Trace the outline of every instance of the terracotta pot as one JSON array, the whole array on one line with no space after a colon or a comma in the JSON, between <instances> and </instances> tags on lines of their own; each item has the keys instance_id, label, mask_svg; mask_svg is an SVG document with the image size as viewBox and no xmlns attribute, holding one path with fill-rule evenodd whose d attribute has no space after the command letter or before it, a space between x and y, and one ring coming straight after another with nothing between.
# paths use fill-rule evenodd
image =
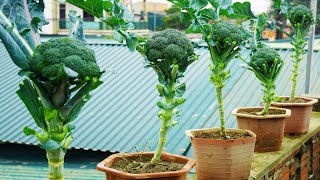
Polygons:
<instances>
[{"instance_id":1,"label":"terracotta pot","mask_svg":"<svg viewBox=\"0 0 320 180\"><path fill-rule=\"evenodd\" d=\"M236 116L238 124L238 128L242 129L246 129L250 130L256 134L255 152L264 152L277 151L281 150L282 136L283 138L284 133L285 121L287 117L290 117L291 112L289 109L275 108L269 108L272 109L277 109L284 112L284 114L271 115L267 115L261 116L239 113L239 112L243 111L248 112L252 112L256 110L260 110L264 109L261 107L255 108L257 107L248 107L246 108L238 108L233 110L232 114Z\"/></svg>"},{"instance_id":2,"label":"terracotta pot","mask_svg":"<svg viewBox=\"0 0 320 180\"><path fill-rule=\"evenodd\" d=\"M292 110L291 111L291 117L287 118L286 120L284 132L286 134L291 134L289 133L298 134L303 134L307 132L309 128L309 124L311 116L312 108L313 104L319 102L315 99L310 98L298 97L299 98L304 100L308 102L304 103L273 103L272 106L277 107L283 108ZM288 98L290 97L284 96L280 96L283 98Z\"/></svg>"},{"instance_id":3,"label":"terracotta pot","mask_svg":"<svg viewBox=\"0 0 320 180\"><path fill-rule=\"evenodd\" d=\"M111 165L118 160L122 158L124 154L122 153L118 153L120 154L115 154L110 156L101 162L97 165L97 169L106 173L106 179L109 180L127 180L138 179L161 180L186 180L188 172L195 166L195 161L192 159L182 156L175 155L167 153L162 153L162 155L161 159L164 160L176 162L181 163L186 163L186 164L181 170L177 171L167 172L155 173L137 174L133 174L125 172L110 168ZM152 158L154 154L154 152L146 152L142 153L138 153L144 157L148 157ZM139 155L136 153L125 153L127 159L129 158L136 157Z\"/></svg>"},{"instance_id":4,"label":"terracotta pot","mask_svg":"<svg viewBox=\"0 0 320 180\"><path fill-rule=\"evenodd\" d=\"M202 133L207 133L216 132L220 131L220 128L213 128L211 129L187 130L186 132L187 136L191 137L193 156L196 161L196 171L197 175L200 180L237 180L248 179L250 173L251 165L251 161L254 151L254 146L256 138L255 134L248 130L234 129L227 129L226 132L234 132L243 133L247 132L253 136L251 137L232 140L219 140L199 138L194 138L198 135Z\"/></svg>"}]
</instances>

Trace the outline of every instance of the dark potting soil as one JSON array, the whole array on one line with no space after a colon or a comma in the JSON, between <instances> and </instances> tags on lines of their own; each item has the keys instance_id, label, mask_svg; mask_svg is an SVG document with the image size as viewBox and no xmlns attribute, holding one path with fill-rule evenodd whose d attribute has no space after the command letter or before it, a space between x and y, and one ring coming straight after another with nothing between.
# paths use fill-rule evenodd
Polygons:
<instances>
[{"instance_id":1,"label":"dark potting soil","mask_svg":"<svg viewBox=\"0 0 320 180\"><path fill-rule=\"evenodd\" d=\"M255 110L251 110L249 111L251 112L247 112L250 110L239 110L238 113L242 114L255 115L257 116L257 112L258 113L262 111L262 109L253 109ZM275 115L284 114L287 112L283 110L273 109L269 109L268 113L264 114L267 115ZM265 115L260 115L263 116Z\"/></svg>"},{"instance_id":2,"label":"dark potting soil","mask_svg":"<svg viewBox=\"0 0 320 180\"><path fill-rule=\"evenodd\" d=\"M226 138L225 138L220 135L220 131L217 132L205 133L200 134L194 137L197 138L211 139L222 140L226 140L239 139L243 138L252 137L252 135L251 135L247 132L243 133L227 132L226 133Z\"/></svg>"},{"instance_id":3,"label":"dark potting soil","mask_svg":"<svg viewBox=\"0 0 320 180\"><path fill-rule=\"evenodd\" d=\"M180 170L184 167L185 163L183 164L167 161L160 160L157 164L150 164L150 162L151 158L145 157L127 158L126 159L124 155L123 159L121 159L115 162L111 167L111 168L130 173L135 174L152 173L163 172L176 171Z\"/></svg>"},{"instance_id":4,"label":"dark potting soil","mask_svg":"<svg viewBox=\"0 0 320 180\"><path fill-rule=\"evenodd\" d=\"M281 99L277 101L280 103L305 103L309 101L303 100L305 99L295 98L294 101L295 102L289 101L289 98L279 98Z\"/></svg>"}]
</instances>

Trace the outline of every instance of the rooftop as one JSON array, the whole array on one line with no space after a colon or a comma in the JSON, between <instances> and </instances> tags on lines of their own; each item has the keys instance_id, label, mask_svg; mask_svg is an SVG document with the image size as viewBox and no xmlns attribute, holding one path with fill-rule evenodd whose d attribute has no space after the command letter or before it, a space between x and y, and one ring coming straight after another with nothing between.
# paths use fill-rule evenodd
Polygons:
<instances>
[{"instance_id":1,"label":"rooftop","mask_svg":"<svg viewBox=\"0 0 320 180\"><path fill-rule=\"evenodd\" d=\"M157 141L159 124L156 113L159 111L156 105L158 95L155 87L157 82L156 75L151 69L144 69L143 60L139 54L129 52L125 46L117 44L89 44L96 53L98 63L107 71L101 79L105 82L98 90L93 92L93 97L86 106L74 123L76 127L70 148L99 151L122 152L135 151L135 145L142 145L147 141L151 141L151 149L155 149ZM210 72L208 52L206 47L198 47L195 52L200 55L200 59L191 66L186 73L187 91L185 96L188 101L181 106L182 114L178 119L180 123L170 131L166 151L173 153L191 156L190 141L184 134L185 129L219 126L217 119L218 115L216 99L214 87L208 80ZM24 126L36 127L26 108L15 93L22 78L17 75L18 69L11 61L4 47L0 45L0 52L2 59L0 66L4 69L0 73L2 77L0 85L0 113L0 141L4 142L37 145L37 140L33 137L27 137L21 132ZM254 77L253 73L241 67L242 62L234 59L230 66L232 76L228 81L224 89L225 107L227 127L236 127L235 117L231 116L231 112L234 108L242 106L257 106L262 96L261 88L258 80ZM285 62L285 66L278 80L277 91L279 95L289 94L291 82L289 81L292 51L288 49L278 49ZM320 61L312 61L312 94L320 94L320 83L317 79L320 69ZM305 73L305 67L306 61L302 61L297 92L302 95L304 89ZM242 54L244 58L248 58L250 50L244 50ZM320 52L315 51L313 59L319 59ZM237 96L237 101L233 100Z\"/></svg>"}]
</instances>

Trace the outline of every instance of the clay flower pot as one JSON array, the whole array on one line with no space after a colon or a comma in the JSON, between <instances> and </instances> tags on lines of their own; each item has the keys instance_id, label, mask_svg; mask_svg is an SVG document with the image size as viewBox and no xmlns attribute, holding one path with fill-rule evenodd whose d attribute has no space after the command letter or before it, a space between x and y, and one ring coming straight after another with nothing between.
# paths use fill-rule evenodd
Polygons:
<instances>
[{"instance_id":1,"label":"clay flower pot","mask_svg":"<svg viewBox=\"0 0 320 180\"><path fill-rule=\"evenodd\" d=\"M212 139L196 138L199 134L204 133L219 132L221 128L213 128L211 129L187 130L186 132L187 136L191 137L193 156L196 161L196 171L197 175L200 180L211 180L215 179L228 180L249 179L248 178L250 174L251 164L251 160L254 153L254 146L256 138L255 134L248 130L234 129L229 129L225 130L228 132L245 133L249 133L252 137L229 140L218 140Z\"/></svg>"},{"instance_id":2,"label":"clay flower pot","mask_svg":"<svg viewBox=\"0 0 320 180\"><path fill-rule=\"evenodd\" d=\"M284 136L285 121L287 117L290 117L291 112L289 109L275 108L271 108L268 110L278 110L284 114L265 115L261 116L248 114L240 112L252 112L256 110L260 111L264 108L260 107L248 107L246 108L238 108L233 110L232 114L237 117L238 128L242 129L246 129L250 130L255 133L257 137L256 136L255 152L264 152L277 151L281 150L282 137Z\"/></svg>"},{"instance_id":3,"label":"clay flower pot","mask_svg":"<svg viewBox=\"0 0 320 180\"><path fill-rule=\"evenodd\" d=\"M307 132L309 128L309 124L311 116L312 108L313 104L317 103L319 101L318 100L310 98L300 97L298 97L298 99L302 99L306 101L305 103L284 103L276 102L278 103L273 103L272 106L277 107L283 108L292 110L291 111L291 117L287 118L286 120L284 132L286 134L303 134ZM287 96L281 96L281 98L290 98Z\"/></svg>"},{"instance_id":4,"label":"clay flower pot","mask_svg":"<svg viewBox=\"0 0 320 180\"><path fill-rule=\"evenodd\" d=\"M161 159L164 160L181 163L186 163L186 164L182 169L178 171L166 172L155 173L137 174L133 174L125 172L124 172L111 168L112 164L118 160L123 158L124 153L118 153L120 154L115 154L110 156L101 162L97 165L97 169L100 171L105 172L107 180L126 180L139 179L162 180L186 180L188 172L195 166L195 161L192 159L182 156L175 155L167 153L162 153L162 155ZM154 154L153 152L146 152L142 153L139 153L139 155L136 153L127 153L125 154L127 159L129 159L141 155L144 157L148 157L152 158Z\"/></svg>"}]
</instances>

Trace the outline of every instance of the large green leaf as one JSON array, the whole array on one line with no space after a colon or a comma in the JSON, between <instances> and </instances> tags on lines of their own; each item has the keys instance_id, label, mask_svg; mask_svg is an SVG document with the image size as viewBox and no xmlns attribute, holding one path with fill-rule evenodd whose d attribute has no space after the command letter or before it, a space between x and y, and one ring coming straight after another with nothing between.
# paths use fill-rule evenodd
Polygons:
<instances>
[{"instance_id":1,"label":"large green leaf","mask_svg":"<svg viewBox=\"0 0 320 180\"><path fill-rule=\"evenodd\" d=\"M38 95L36 90L31 83L29 79L25 79L19 86L20 86L20 88L17 92L18 95L25 105L36 123L39 127L45 130L47 129L43 112L43 107L40 100L39 99L39 95Z\"/></svg>"},{"instance_id":2,"label":"large green leaf","mask_svg":"<svg viewBox=\"0 0 320 180\"><path fill-rule=\"evenodd\" d=\"M246 19L253 18L255 17L251 9L251 4L250 2L246 2L240 3L241 2L237 2L232 5L233 13L228 16L231 17L239 19Z\"/></svg>"},{"instance_id":3,"label":"large green leaf","mask_svg":"<svg viewBox=\"0 0 320 180\"><path fill-rule=\"evenodd\" d=\"M289 5L289 1L287 0L272 0L273 2L274 7L275 9L279 9L280 7L280 13L282 14L286 14L288 10Z\"/></svg>"},{"instance_id":4,"label":"large green leaf","mask_svg":"<svg viewBox=\"0 0 320 180\"><path fill-rule=\"evenodd\" d=\"M0 37L10 56L13 61L17 66L23 70L30 70L29 60L27 58L24 53L16 42L10 35L7 31L3 26L0 26Z\"/></svg>"},{"instance_id":5,"label":"large green leaf","mask_svg":"<svg viewBox=\"0 0 320 180\"><path fill-rule=\"evenodd\" d=\"M70 38L74 38L79 40L85 43L86 43L86 40L84 35L83 22L80 15L79 16L75 15L78 13L75 11L71 10L68 15L70 20L71 25L72 23L72 28L70 29L69 36Z\"/></svg>"},{"instance_id":6,"label":"large green leaf","mask_svg":"<svg viewBox=\"0 0 320 180\"><path fill-rule=\"evenodd\" d=\"M0 37L7 49L14 63L24 70L30 70L27 59L31 58L33 54L33 50L40 41L38 31L44 25L48 23L44 17L44 4L43 0L0 0L0 22L2 29ZM19 54L15 54L16 52L20 52ZM7 31L3 31L4 28ZM23 56L21 52L23 52ZM11 42L14 41L15 43Z\"/></svg>"},{"instance_id":7,"label":"large green leaf","mask_svg":"<svg viewBox=\"0 0 320 180\"><path fill-rule=\"evenodd\" d=\"M80 8L84 10L94 16L98 18L105 23L115 31L113 34L115 38L118 42L122 42L125 38L126 44L129 50L133 51L137 49L138 43L137 34L127 32L127 30L134 29L132 22L134 18L133 14L127 9L127 7L120 3L116 0L107 0L103 1L99 0L67 0L65 1ZM139 52L142 54L145 52Z\"/></svg>"}]
</instances>

